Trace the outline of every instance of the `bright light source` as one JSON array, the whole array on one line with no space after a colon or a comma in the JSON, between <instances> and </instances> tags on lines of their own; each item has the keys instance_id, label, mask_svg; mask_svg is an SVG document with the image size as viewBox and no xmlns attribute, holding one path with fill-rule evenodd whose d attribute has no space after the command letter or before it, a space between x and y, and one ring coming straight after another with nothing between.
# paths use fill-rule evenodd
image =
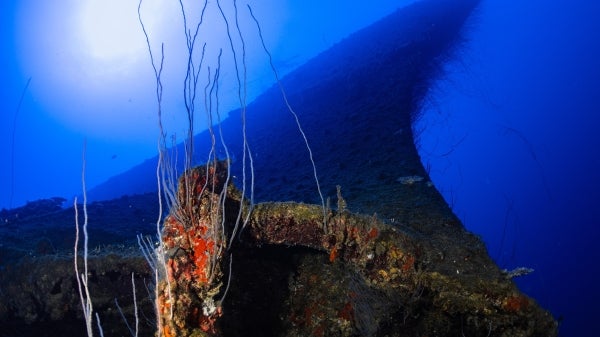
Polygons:
<instances>
[{"instance_id":1,"label":"bright light source","mask_svg":"<svg viewBox=\"0 0 600 337\"><path fill-rule=\"evenodd\" d=\"M79 18L79 24L81 28L80 35L85 49L91 56L104 60L113 60L119 58L130 57L142 51L144 47L143 40L141 37L140 26L137 17L137 2L132 1L114 0L89 0L83 3L82 9Z\"/></svg>"}]
</instances>

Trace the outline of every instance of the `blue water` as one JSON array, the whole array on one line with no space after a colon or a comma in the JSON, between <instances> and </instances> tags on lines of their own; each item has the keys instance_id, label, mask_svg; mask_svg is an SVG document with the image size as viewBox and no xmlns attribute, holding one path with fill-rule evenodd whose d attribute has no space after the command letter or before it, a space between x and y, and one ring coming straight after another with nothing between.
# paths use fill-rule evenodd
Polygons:
<instances>
[{"instance_id":1,"label":"blue water","mask_svg":"<svg viewBox=\"0 0 600 337\"><path fill-rule=\"evenodd\" d=\"M596 287L600 277L595 267L598 256L597 243L600 238L600 209L596 206L600 197L600 139L597 133L600 85L600 24L595 18L600 12L600 3L589 1L517 2L483 1L479 18L472 20L473 29L457 60L447 65L448 74L433 91L425 119L421 125L425 130L421 140L423 161L431 163L432 178L467 228L479 234L487 244L490 254L503 269L524 266L535 268L535 273L516 280L521 289L535 298L561 321L560 334L564 336L595 336L591 328L598 313L597 305L600 295Z\"/></svg>"},{"instance_id":2,"label":"blue water","mask_svg":"<svg viewBox=\"0 0 600 337\"><path fill-rule=\"evenodd\" d=\"M600 139L598 135L600 82L600 3L592 1L514 1L486 0L468 22L462 43L444 65L444 72L433 83L424 102L422 118L414 125L421 157L434 182L466 227L483 238L491 255L501 268L530 267L536 271L515 280L523 291L551 311L560 322L561 336L592 336L598 310L600 276L597 270L600 215ZM87 183L90 188L156 154L157 126L153 76L133 2L117 10L111 1L107 21L94 24L105 28L98 32L88 25L92 9L64 0L45 5L13 0L0 3L0 74L4 82L0 89L1 118L0 127L0 208L18 207L31 200L56 196L71 198L79 193L83 138L87 139ZM365 26L401 6L397 1L381 1L377 5L355 1L307 2L279 2L271 7L253 3L278 69L285 74L354 31ZM181 139L186 131L174 115L183 107L178 76L182 70L176 66L182 44L180 22L168 15L178 12L168 6L157 13L146 12L156 56L163 40L166 46L165 109L169 131ZM249 46L250 99L273 83L272 75L256 42ZM235 105L235 100L222 102L224 112ZM247 31L254 29L249 20L241 22ZM110 26L123 23L122 29L112 32Z\"/></svg>"}]
</instances>

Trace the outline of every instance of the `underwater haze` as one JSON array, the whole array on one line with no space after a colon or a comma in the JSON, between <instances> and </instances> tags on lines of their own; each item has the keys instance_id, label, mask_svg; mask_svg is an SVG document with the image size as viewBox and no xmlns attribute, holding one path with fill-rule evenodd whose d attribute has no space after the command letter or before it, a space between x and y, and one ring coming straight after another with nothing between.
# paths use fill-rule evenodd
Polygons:
<instances>
[{"instance_id":1,"label":"underwater haze","mask_svg":"<svg viewBox=\"0 0 600 337\"><path fill-rule=\"evenodd\" d=\"M600 26L600 3L593 1L560 1L482 1L478 18L473 19L469 38L454 61L446 65L446 75L432 91L424 117L417 127L423 130L420 140L422 161L431 168L432 179L466 227L483 237L491 255L501 268L528 267L535 269L533 273L516 280L522 291L534 297L554 314L560 325L560 336L594 336L594 321L598 314L600 272L595 267L600 256L597 246L600 236L600 137L597 129L600 119Z\"/></svg>"},{"instance_id":2,"label":"underwater haze","mask_svg":"<svg viewBox=\"0 0 600 337\"><path fill-rule=\"evenodd\" d=\"M26 202L55 195L72 196L80 191L81 156L84 137L87 143L88 157L87 185L94 186L157 153L158 126L154 76L137 13L138 1L66 0L40 3L32 0L1 2L2 40L1 69L4 82L0 96L2 104L2 152L7 160L0 170L1 187L0 206L8 208L22 205ZM282 75L293 69L354 31L364 27L410 1L382 1L376 6L358 2L349 7L345 1L330 1L325 7L317 1L289 2L275 1L271 3L259 2L251 5L262 25L265 41L274 57L275 66ZM186 50L179 1L145 0L140 11L157 55L160 51L160 44L164 42L165 56L163 106L165 129L182 140L186 132L186 123L175 116L183 110L181 76L185 70ZM256 39L247 46L248 90L251 99L273 84L274 78L261 46ZM230 48L218 14L212 6L212 11L205 15L214 19L203 24L216 27L207 42L211 48ZM219 89L231 99L221 102L223 112L233 109L237 100L233 85ZM243 14L241 28L254 34L256 28L249 17L245 2L238 5ZM222 73L223 82L231 81L234 75L231 71ZM206 129L205 120L198 120L197 130ZM224 11L232 12L231 3L223 3ZM199 13L199 8L189 7L189 13ZM337 15L343 7L344 17ZM196 18L190 15L190 23ZM23 99L18 110L21 95Z\"/></svg>"},{"instance_id":3,"label":"underwater haze","mask_svg":"<svg viewBox=\"0 0 600 337\"><path fill-rule=\"evenodd\" d=\"M551 312L560 323L559 336L595 336L594 325L600 311L600 274L597 270L600 215L600 115L600 1L515 1L483 0L464 28L463 37L431 82L414 126L415 140L421 159L435 185L468 230L482 237L492 258L502 269L532 268L533 272L515 279L521 290ZM0 3L0 74L3 81L0 90L0 209L11 209L42 198L61 197L70 200L81 193L82 152L86 152L86 184L90 189L157 155L158 125L154 75L138 16L138 0L58 0L50 2L8 0ZM265 41L280 75L287 74L352 33L415 1L266 1L249 2L261 26ZM188 125L181 117L185 46L180 8L177 1L143 0L142 14L156 59L164 42L165 55L163 112L166 131L178 141L184 140ZM249 102L274 84L274 76L258 39L247 41ZM223 113L238 106L233 72L223 72ZM206 21L216 29L209 42L213 48L230 48L221 23ZM241 31L257 31L247 13L246 2L239 2ZM206 121L199 118L193 128L198 132L206 129ZM233 12L230 1L223 8ZM333 140L310 139L314 143Z\"/></svg>"}]
</instances>

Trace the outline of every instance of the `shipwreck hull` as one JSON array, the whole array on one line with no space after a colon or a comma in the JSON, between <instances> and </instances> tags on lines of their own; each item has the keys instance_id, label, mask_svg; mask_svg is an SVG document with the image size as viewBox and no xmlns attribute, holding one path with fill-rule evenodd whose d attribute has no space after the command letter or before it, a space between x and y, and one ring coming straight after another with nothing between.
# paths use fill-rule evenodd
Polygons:
<instances>
[{"instance_id":1,"label":"shipwreck hull","mask_svg":"<svg viewBox=\"0 0 600 337\"><path fill-rule=\"evenodd\" d=\"M295 107L312 148L323 192L330 200L325 221L304 143L275 86L248 106L248 141L255 157L256 184L255 195L256 203L248 225L229 248L233 257L230 288L208 332L188 321L190 335L264 336L556 336L557 324L551 315L520 291L509 277L493 263L479 237L467 232L430 181L415 147L412 126L431 82L440 75L441 65L460 44L464 26L479 1L473 0L458 1L430 0L411 5L350 36L282 79L290 102ZM0 258L0 336L48 336L86 334L70 255L74 235L72 210L47 208L2 211ZM90 259L90 290L95 309L101 316L106 336L130 334L114 303L116 298L128 322L134 322L130 272L134 272L141 317L141 335L153 335L156 323L152 293L147 291L154 276L136 247L135 234L152 234L158 206L153 193L155 187L155 161L150 161L90 191L93 199L109 199L125 193L130 197L89 204L91 245L97 248ZM237 159L242 157L239 120L228 118L221 128L230 150ZM194 144L211 144L208 133L197 135ZM200 162L208 150L197 145L195 156ZM240 162L232 162L232 176L241 176Z\"/></svg>"}]
</instances>

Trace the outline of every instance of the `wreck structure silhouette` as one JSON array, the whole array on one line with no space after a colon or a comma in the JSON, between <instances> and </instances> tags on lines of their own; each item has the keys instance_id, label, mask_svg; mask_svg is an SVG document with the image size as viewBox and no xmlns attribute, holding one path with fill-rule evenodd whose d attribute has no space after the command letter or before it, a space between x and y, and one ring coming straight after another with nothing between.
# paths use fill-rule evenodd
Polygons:
<instances>
[{"instance_id":1,"label":"wreck structure silhouette","mask_svg":"<svg viewBox=\"0 0 600 337\"><path fill-rule=\"evenodd\" d=\"M277 85L243 108L245 120L230 118L221 122L219 127L194 136L193 141L169 151L207 160L195 168L188 159L176 186L172 186L170 212L160 224L158 259L151 269L141 254L130 249L138 243L124 240L141 227L110 216L134 210L137 217L151 218L156 215L154 193L88 204L89 215L102 225L89 230L97 246L123 238L124 246L111 245L89 257L90 292L107 336L129 333L118 311L111 308L116 297L126 321L133 321L134 305L131 301L131 272L135 272L137 307L148 322L141 324L139 335L178 336L417 336L429 335L502 336L556 336L557 324L550 314L517 288L508 272L500 270L488 255L482 240L467 231L430 181L416 150L412 127L431 81L441 75L441 65L460 46L462 29L479 1L424 0L398 11L345 39L281 80L287 100L283 101ZM56 253L72 247L53 234L46 237L53 249L40 240L27 242L0 230L9 266L12 277L0 274L0 322L12 330L43 336L50 326L55 333L84 332L77 298L72 295L76 285L70 260ZM89 191L96 201L118 190L123 194L155 192L156 168L154 159ZM329 201L322 203L315 189L313 170L303 137L289 137L298 134L297 123L289 116L288 103L295 105L312 149L311 157L317 165L320 188ZM243 161L230 160L248 155L248 143L253 151L254 186L246 187L234 178L248 175ZM19 224L27 238L35 238L40 228L18 220L12 211L2 215L10 224ZM19 251L44 247L43 260L19 255ZM163 267L156 281L156 295L147 296L146 286ZM45 219L67 217L63 211L53 209ZM219 158L214 154L228 152L230 158ZM61 225L57 225L55 233L64 233Z\"/></svg>"}]
</instances>

